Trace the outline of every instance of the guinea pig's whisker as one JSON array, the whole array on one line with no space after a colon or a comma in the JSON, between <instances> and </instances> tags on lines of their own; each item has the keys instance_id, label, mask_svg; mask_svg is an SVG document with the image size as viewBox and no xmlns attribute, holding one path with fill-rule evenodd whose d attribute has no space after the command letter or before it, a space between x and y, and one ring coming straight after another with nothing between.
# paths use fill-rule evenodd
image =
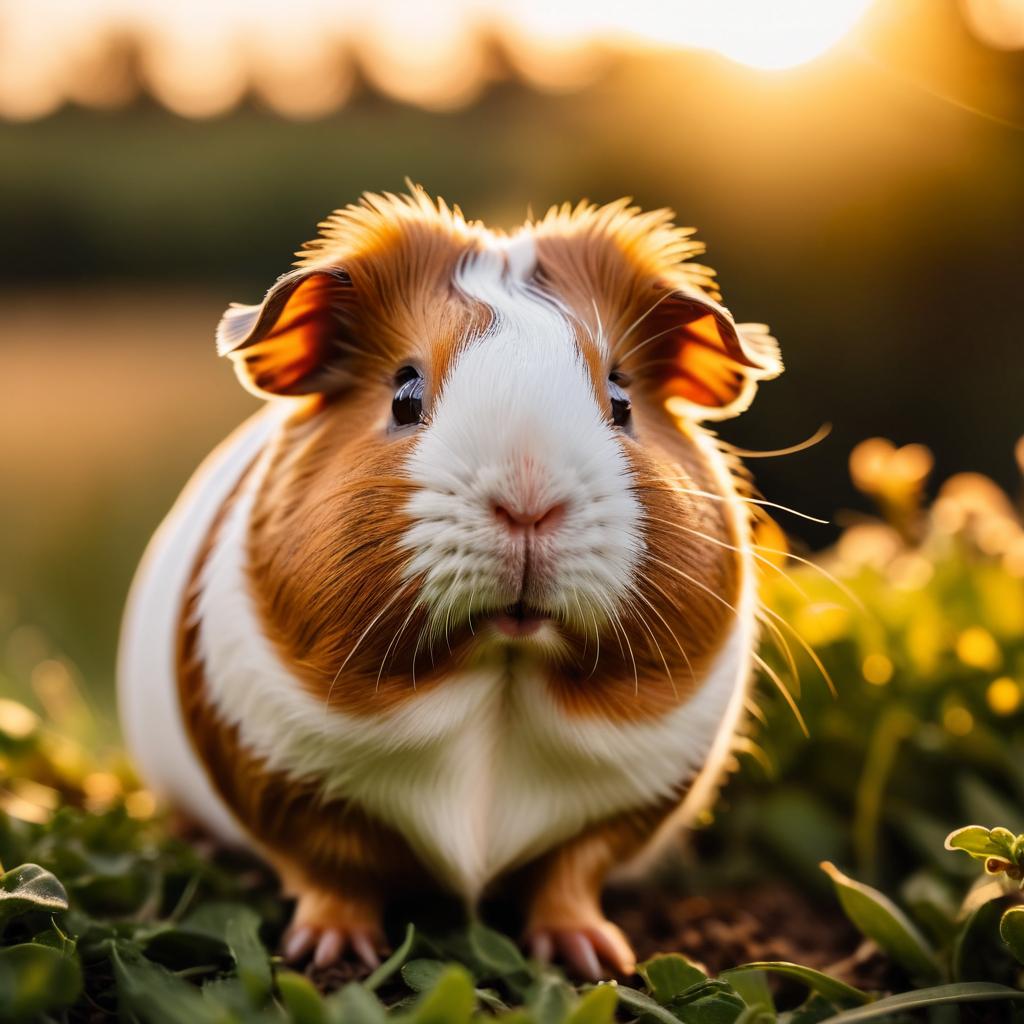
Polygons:
<instances>
[{"instance_id":1,"label":"guinea pig's whisker","mask_svg":"<svg viewBox=\"0 0 1024 1024\"><path fill-rule=\"evenodd\" d=\"M774 765L764 749L749 735L737 735L732 745L734 751L750 755L766 772L770 777L774 770Z\"/></svg>"},{"instance_id":2,"label":"guinea pig's whisker","mask_svg":"<svg viewBox=\"0 0 1024 1024\"><path fill-rule=\"evenodd\" d=\"M832 430L832 424L827 422L821 424L811 436L798 443L778 449L770 450L753 450L735 446L727 442L719 441L719 446L729 454L744 458L767 458L780 457L797 453L813 447L829 436Z\"/></svg>"},{"instance_id":3,"label":"guinea pig's whisker","mask_svg":"<svg viewBox=\"0 0 1024 1024\"><path fill-rule=\"evenodd\" d=\"M712 589L702 582L684 571L663 560L652 556L652 560L656 563L679 575L692 584L697 587L722 604L738 617L740 614L737 608Z\"/></svg>"},{"instance_id":4,"label":"guinea pig's whisker","mask_svg":"<svg viewBox=\"0 0 1024 1024\"><path fill-rule=\"evenodd\" d=\"M386 602L384 606L374 617L357 639L351 650L342 662L334 676L328 689L324 705L329 708L334 688L343 671L362 642L395 602L404 593L400 588L392 595L391 599Z\"/></svg>"},{"instance_id":5,"label":"guinea pig's whisker","mask_svg":"<svg viewBox=\"0 0 1024 1024\"><path fill-rule=\"evenodd\" d=\"M634 674L635 688L634 693L639 694L639 678L637 665L632 647L625 627L618 609L613 606L602 598L602 603L608 608L608 612L615 627L617 632L621 634L621 638L625 643L632 665Z\"/></svg>"},{"instance_id":6,"label":"guinea pig's whisker","mask_svg":"<svg viewBox=\"0 0 1024 1024\"><path fill-rule=\"evenodd\" d=\"M581 660L586 657L589 647L589 628L583 613L583 609L579 596L578 588L572 586L572 595L575 602L579 618L580 627L583 633L584 647L581 656Z\"/></svg>"},{"instance_id":7,"label":"guinea pig's whisker","mask_svg":"<svg viewBox=\"0 0 1024 1024\"><path fill-rule=\"evenodd\" d=\"M592 331L590 332L595 344L598 348L603 348L606 342L606 335L599 307L595 299L592 296L591 302L597 325L597 336L595 339Z\"/></svg>"},{"instance_id":8,"label":"guinea pig's whisker","mask_svg":"<svg viewBox=\"0 0 1024 1024\"><path fill-rule=\"evenodd\" d=\"M796 705L792 695L776 672L754 652L753 657L777 686L791 708L803 732L808 735L806 724ZM653 559L658 563L683 577L731 610L739 618L739 612L735 607L706 585L683 571L660 559Z\"/></svg>"},{"instance_id":9,"label":"guinea pig's whisker","mask_svg":"<svg viewBox=\"0 0 1024 1024\"><path fill-rule=\"evenodd\" d=\"M834 696L837 693L834 683L819 657L810 645L789 622L772 609L762 606L761 611L783 623L812 660L826 682ZM710 542L740 552L740 548L691 528L648 515L647 519L693 534ZM785 646L784 654L790 666L794 680L799 686L799 674L789 646L775 624L761 619L782 642ZM770 560L752 551L753 558L772 568L785 578L806 600L810 600L809 595L780 567ZM839 581L826 574L827 578L844 592L848 589ZM764 549L782 555L788 553L772 549ZM812 562L792 556L798 560L813 566Z\"/></svg>"},{"instance_id":10,"label":"guinea pig's whisker","mask_svg":"<svg viewBox=\"0 0 1024 1024\"><path fill-rule=\"evenodd\" d=\"M838 691L833 679L820 658L811 645L793 625L780 614L766 605L761 605L760 612L768 615L786 627L811 660L824 679L833 697L838 697Z\"/></svg>"},{"instance_id":11,"label":"guinea pig's whisker","mask_svg":"<svg viewBox=\"0 0 1024 1024\"><path fill-rule=\"evenodd\" d=\"M631 348L619 361L623 362L636 352L653 342L680 329L677 324L646 338Z\"/></svg>"},{"instance_id":12,"label":"guinea pig's whisker","mask_svg":"<svg viewBox=\"0 0 1024 1024\"><path fill-rule=\"evenodd\" d=\"M762 726L768 726L768 718L764 711L756 701L750 695L744 698L744 707L747 712L758 721Z\"/></svg>"},{"instance_id":13,"label":"guinea pig's whisker","mask_svg":"<svg viewBox=\"0 0 1024 1024\"><path fill-rule=\"evenodd\" d=\"M777 509L818 524L829 525L830 521L804 513L784 505L770 501L737 494L726 496L692 488L672 487L663 487L652 485L634 485L640 489L659 490L701 497L716 501L725 502L735 500L760 506ZM686 480L690 478L684 476L675 478L667 477L662 479L669 480Z\"/></svg>"},{"instance_id":14,"label":"guinea pig's whisker","mask_svg":"<svg viewBox=\"0 0 1024 1024\"><path fill-rule=\"evenodd\" d=\"M427 629L427 625L425 622L419 632L413 653L411 668L411 678L412 688L415 692L417 688L416 677L416 661L421 643L424 635Z\"/></svg>"},{"instance_id":15,"label":"guinea pig's whisker","mask_svg":"<svg viewBox=\"0 0 1024 1024\"><path fill-rule=\"evenodd\" d=\"M647 317L651 315L658 306L673 295L670 289L665 291L652 305L631 323L624 333L619 336L618 341L621 344L625 342L632 333ZM624 361L635 349L628 351L625 356L620 357L620 361Z\"/></svg>"},{"instance_id":16,"label":"guinea pig's whisker","mask_svg":"<svg viewBox=\"0 0 1024 1024\"><path fill-rule=\"evenodd\" d=\"M587 678L592 678L596 672L600 657L600 630L598 624L596 612L591 607L590 611L593 628L595 651L594 661ZM580 619L584 633L585 646L582 657L586 655L587 647L589 640L589 627L579 595L578 587L573 586L572 592L580 613Z\"/></svg>"},{"instance_id":17,"label":"guinea pig's whisker","mask_svg":"<svg viewBox=\"0 0 1024 1024\"><path fill-rule=\"evenodd\" d=\"M786 570L769 559L748 548L742 548L723 540L719 537L712 537L710 533L705 533L690 526L685 526L681 523L674 523L646 512L644 516L645 521L653 523L660 523L672 530L681 530L717 546L741 555L749 552L751 557L779 573L784 577L786 581L799 591L802 596L811 600L796 581L791 579Z\"/></svg>"},{"instance_id":18,"label":"guinea pig's whisker","mask_svg":"<svg viewBox=\"0 0 1024 1024\"><path fill-rule=\"evenodd\" d=\"M681 655L694 682L695 679L691 663L684 649L677 636L663 616L651 600L645 596L639 588L635 588L633 592L635 596L644 602L647 606L658 618L676 645ZM670 679L672 683L674 694L677 696L674 679L669 673Z\"/></svg>"},{"instance_id":19,"label":"guinea pig's whisker","mask_svg":"<svg viewBox=\"0 0 1024 1024\"><path fill-rule=\"evenodd\" d=\"M595 601L601 608L607 620L612 627L620 652L620 656L624 659L626 655L625 649L623 646L620 630L620 623L617 616L607 600L601 595L595 593L592 596Z\"/></svg>"},{"instance_id":20,"label":"guinea pig's whisker","mask_svg":"<svg viewBox=\"0 0 1024 1024\"><path fill-rule=\"evenodd\" d=\"M792 650L780 628L771 620L758 615L758 621L769 630L776 648L785 660L794 684L794 689L798 695L801 691L801 684L798 670Z\"/></svg>"},{"instance_id":21,"label":"guinea pig's whisker","mask_svg":"<svg viewBox=\"0 0 1024 1024\"><path fill-rule=\"evenodd\" d=\"M637 670L636 659L633 655L633 646L623 624L623 617L604 595L595 593L594 598L601 607L607 617L612 628L615 632L615 638L618 642L618 651L625 659L627 650L629 651L630 661L633 665L634 691L639 693L640 687L640 676ZM623 641L627 643L623 648Z\"/></svg>"},{"instance_id":22,"label":"guinea pig's whisker","mask_svg":"<svg viewBox=\"0 0 1024 1024\"><path fill-rule=\"evenodd\" d=\"M650 624L646 618L637 607L631 609L632 614L638 617L641 623L646 630L654 647L654 651L659 657L661 661L673 692L674 697L678 699L678 691L672 674L662 648Z\"/></svg>"},{"instance_id":23,"label":"guinea pig's whisker","mask_svg":"<svg viewBox=\"0 0 1024 1024\"><path fill-rule=\"evenodd\" d=\"M842 581L819 564L810 559L798 555L792 552L756 544L751 546L759 551L786 557L803 565L817 572L827 581L834 585L858 610L867 615L873 615L857 595Z\"/></svg>"},{"instance_id":24,"label":"guinea pig's whisker","mask_svg":"<svg viewBox=\"0 0 1024 1024\"><path fill-rule=\"evenodd\" d=\"M417 605L413 604L403 621L389 643L387 648L384 653L377 675L375 686L375 693L379 691L380 682L393 647L397 651L397 644L412 618L418 609Z\"/></svg>"},{"instance_id":25,"label":"guinea pig's whisker","mask_svg":"<svg viewBox=\"0 0 1024 1024\"><path fill-rule=\"evenodd\" d=\"M687 667L692 682L696 685L696 678L692 664L685 649L676 636L670 629L670 632L674 639ZM668 604L673 604L672 599L660 585L653 579L647 578L644 583L653 588L659 592ZM657 611L653 603L648 601L649 606L659 615L663 622L665 621Z\"/></svg>"},{"instance_id":26,"label":"guinea pig's whisker","mask_svg":"<svg viewBox=\"0 0 1024 1024\"><path fill-rule=\"evenodd\" d=\"M792 694L786 686L781 678L769 664L755 652L751 652L753 659L776 686L785 701L789 707L805 737L809 737L809 731L805 720Z\"/></svg>"}]
</instances>

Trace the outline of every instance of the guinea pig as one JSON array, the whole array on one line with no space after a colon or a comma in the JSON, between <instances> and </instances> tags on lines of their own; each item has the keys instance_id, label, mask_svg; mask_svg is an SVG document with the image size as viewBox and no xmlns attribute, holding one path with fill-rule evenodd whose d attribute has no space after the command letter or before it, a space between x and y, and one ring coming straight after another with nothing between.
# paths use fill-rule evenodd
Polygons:
<instances>
[{"instance_id":1,"label":"guinea pig","mask_svg":"<svg viewBox=\"0 0 1024 1024\"><path fill-rule=\"evenodd\" d=\"M562 205L508 233L491 230L414 187L408 195L371 195L331 215L258 305L231 305L217 327L217 347L247 389L268 401L205 460L150 544L130 594L119 654L120 707L125 735L147 785L219 838L264 857L296 902L283 952L324 966L345 956L374 965L383 949L382 911L393 895L430 884L473 906L502 887L523 907L527 949L592 978L634 970L631 944L601 911L601 891L609 874L637 861L711 800L741 719L754 655L756 598L747 482L737 459L701 425L745 410L759 382L782 371L776 342L762 325L737 324L719 300L711 270L690 260L704 248L664 210L643 213L629 203Z\"/></svg>"}]
</instances>

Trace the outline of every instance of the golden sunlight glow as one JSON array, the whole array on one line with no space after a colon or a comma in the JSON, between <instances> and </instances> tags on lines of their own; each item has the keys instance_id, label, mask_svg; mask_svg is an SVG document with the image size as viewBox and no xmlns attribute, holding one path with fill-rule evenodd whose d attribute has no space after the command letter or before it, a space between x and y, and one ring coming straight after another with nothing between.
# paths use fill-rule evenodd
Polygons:
<instances>
[{"instance_id":1,"label":"golden sunlight glow","mask_svg":"<svg viewBox=\"0 0 1024 1024\"><path fill-rule=\"evenodd\" d=\"M992 711L999 715L1011 715L1020 708L1024 695L1019 684L1013 679L1009 677L1000 677L991 682L986 691L986 700Z\"/></svg>"},{"instance_id":2,"label":"golden sunlight glow","mask_svg":"<svg viewBox=\"0 0 1024 1024\"><path fill-rule=\"evenodd\" d=\"M654 43L705 48L754 69L780 70L808 62L836 45L862 17L872 0L721 0L691 0L687 4L642 3L618 4L622 28Z\"/></svg>"},{"instance_id":3,"label":"golden sunlight glow","mask_svg":"<svg viewBox=\"0 0 1024 1024\"><path fill-rule=\"evenodd\" d=\"M84 777L81 784L86 800L86 806L92 811L101 811L112 805L122 793L121 783L117 776L109 772L103 771L94 771Z\"/></svg>"},{"instance_id":4,"label":"golden sunlight glow","mask_svg":"<svg viewBox=\"0 0 1024 1024\"><path fill-rule=\"evenodd\" d=\"M28 708L21 704L12 700L0 699L0 731L7 735L12 740L22 740L32 734L39 726L38 716Z\"/></svg>"},{"instance_id":5,"label":"golden sunlight glow","mask_svg":"<svg viewBox=\"0 0 1024 1024\"><path fill-rule=\"evenodd\" d=\"M893 673L893 665L890 659L882 653L871 653L862 662L862 673L866 681L876 686L883 686L891 680Z\"/></svg>"},{"instance_id":6,"label":"golden sunlight glow","mask_svg":"<svg viewBox=\"0 0 1024 1024\"><path fill-rule=\"evenodd\" d=\"M995 669L1001 662L1002 658L1000 650L995 640L987 630L979 626L974 626L963 631L958 638L956 644L956 653L961 662L970 667L986 670Z\"/></svg>"},{"instance_id":7,"label":"golden sunlight glow","mask_svg":"<svg viewBox=\"0 0 1024 1024\"><path fill-rule=\"evenodd\" d=\"M147 819L153 816L157 810L157 803L153 794L146 790L137 790L127 795L125 799L125 808L128 815L136 819Z\"/></svg>"},{"instance_id":8,"label":"golden sunlight glow","mask_svg":"<svg viewBox=\"0 0 1024 1024\"><path fill-rule=\"evenodd\" d=\"M1024 0L962 0L962 5L966 19L977 37L986 44L999 49L1013 50L1024 46Z\"/></svg>"},{"instance_id":9,"label":"golden sunlight glow","mask_svg":"<svg viewBox=\"0 0 1024 1024\"><path fill-rule=\"evenodd\" d=\"M160 0L37 0L6 6L0 38L0 116L23 120L43 116L69 101L102 108L124 104L142 89L181 116L200 118L222 114L252 94L287 117L319 117L344 104L358 73L378 91L395 99L437 109L467 104L492 80L511 70L539 87L561 89L583 86L615 53L655 49L704 49L755 69L786 69L807 62L837 45L854 27L875 0L681 0L669 5L657 0L565 0L436 0L428 4L406 0L380 0L371 6L350 0L301 0L285 5L273 0L176 0L175 4Z\"/></svg>"}]
</instances>

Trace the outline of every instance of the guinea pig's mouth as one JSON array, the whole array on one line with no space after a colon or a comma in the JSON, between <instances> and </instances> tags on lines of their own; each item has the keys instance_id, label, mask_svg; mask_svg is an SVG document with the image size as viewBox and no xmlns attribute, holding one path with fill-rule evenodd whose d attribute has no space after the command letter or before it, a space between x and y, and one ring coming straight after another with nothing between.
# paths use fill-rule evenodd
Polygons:
<instances>
[{"instance_id":1,"label":"guinea pig's mouth","mask_svg":"<svg viewBox=\"0 0 1024 1024\"><path fill-rule=\"evenodd\" d=\"M491 617L491 621L499 633L506 637L513 638L526 638L537 634L545 625L551 621L551 616L543 610L530 605L523 601L519 601L507 607Z\"/></svg>"}]
</instances>

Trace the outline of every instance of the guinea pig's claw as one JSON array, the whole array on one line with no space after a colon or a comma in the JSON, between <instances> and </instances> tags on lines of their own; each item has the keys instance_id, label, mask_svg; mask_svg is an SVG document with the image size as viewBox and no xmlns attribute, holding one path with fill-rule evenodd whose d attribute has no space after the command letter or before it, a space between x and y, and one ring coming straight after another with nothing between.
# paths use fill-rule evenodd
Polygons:
<instances>
[{"instance_id":1,"label":"guinea pig's claw","mask_svg":"<svg viewBox=\"0 0 1024 1024\"><path fill-rule=\"evenodd\" d=\"M366 966L373 970L380 966L380 959L372 941L366 933L356 932L351 936L352 946L354 950Z\"/></svg>"},{"instance_id":2,"label":"guinea pig's claw","mask_svg":"<svg viewBox=\"0 0 1024 1024\"><path fill-rule=\"evenodd\" d=\"M309 925L299 925L290 930L285 937L282 949L284 958L291 963L303 961L312 953L312 965L319 969L327 968L341 960L347 951L371 971L380 965L380 959L377 951L378 935L367 930L330 927L321 930Z\"/></svg>"},{"instance_id":3,"label":"guinea pig's claw","mask_svg":"<svg viewBox=\"0 0 1024 1024\"><path fill-rule=\"evenodd\" d=\"M292 962L302 959L312 948L316 940L316 933L311 927L298 927L287 934L284 942L283 953L286 960Z\"/></svg>"},{"instance_id":4,"label":"guinea pig's claw","mask_svg":"<svg viewBox=\"0 0 1024 1024\"><path fill-rule=\"evenodd\" d=\"M528 937L528 946L532 956L543 963L560 960L575 974L588 980L599 981L613 974L628 976L635 973L635 955L622 932L609 921L572 927L535 928Z\"/></svg>"}]
</instances>

